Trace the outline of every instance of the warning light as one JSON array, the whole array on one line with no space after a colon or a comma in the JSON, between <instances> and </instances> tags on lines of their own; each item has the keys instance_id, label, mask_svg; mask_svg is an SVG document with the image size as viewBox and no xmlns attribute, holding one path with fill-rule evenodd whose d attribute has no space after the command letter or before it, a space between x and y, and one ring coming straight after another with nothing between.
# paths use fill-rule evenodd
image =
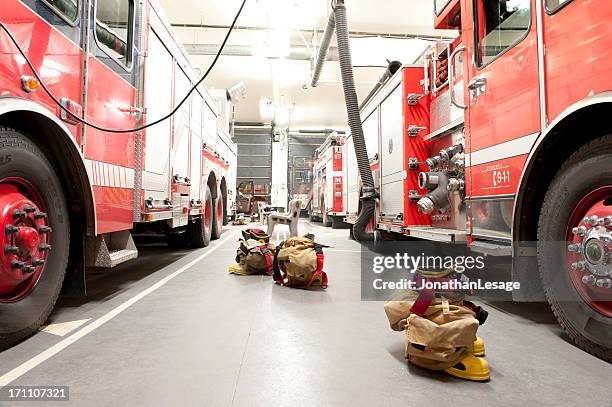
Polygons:
<instances>
[{"instance_id":1,"label":"warning light","mask_svg":"<svg viewBox=\"0 0 612 407\"><path fill-rule=\"evenodd\" d=\"M39 80L32 76L25 76L25 75L21 77L22 85L23 88L26 92L31 93L36 91L41 86Z\"/></svg>"}]
</instances>

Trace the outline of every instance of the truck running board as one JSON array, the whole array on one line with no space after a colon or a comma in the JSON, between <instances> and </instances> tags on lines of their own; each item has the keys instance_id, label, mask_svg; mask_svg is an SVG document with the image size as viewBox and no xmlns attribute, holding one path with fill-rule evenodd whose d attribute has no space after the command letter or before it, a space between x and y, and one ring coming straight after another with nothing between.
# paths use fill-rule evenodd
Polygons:
<instances>
[{"instance_id":1,"label":"truck running board","mask_svg":"<svg viewBox=\"0 0 612 407\"><path fill-rule=\"evenodd\" d=\"M86 243L86 267L107 268L112 268L124 262L138 257L138 252L130 232L128 231L122 231L109 234L102 235L94 237L88 237Z\"/></svg>"},{"instance_id":2,"label":"truck running board","mask_svg":"<svg viewBox=\"0 0 612 407\"><path fill-rule=\"evenodd\" d=\"M473 241L469 246L472 251L483 254L493 256L512 256L512 246L508 244L505 245L493 242L477 241Z\"/></svg>"},{"instance_id":3,"label":"truck running board","mask_svg":"<svg viewBox=\"0 0 612 407\"><path fill-rule=\"evenodd\" d=\"M414 226L405 228L409 236L427 240L445 242L465 242L467 239L467 233L462 230L427 227L420 227Z\"/></svg>"}]
</instances>

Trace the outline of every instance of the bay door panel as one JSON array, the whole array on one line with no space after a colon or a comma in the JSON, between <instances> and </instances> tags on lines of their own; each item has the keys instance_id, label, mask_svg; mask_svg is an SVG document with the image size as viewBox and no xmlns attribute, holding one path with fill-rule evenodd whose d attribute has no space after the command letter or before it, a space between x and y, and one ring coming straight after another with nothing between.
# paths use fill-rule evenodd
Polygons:
<instances>
[{"instance_id":1,"label":"bay door panel","mask_svg":"<svg viewBox=\"0 0 612 407\"><path fill-rule=\"evenodd\" d=\"M540 107L537 32L535 12L536 0L464 0L464 24L463 39L467 47L464 66L467 77L465 102L468 106L466 121L466 155L471 165L467 178L467 194L472 197L514 194L520 177L524 161L540 129Z\"/></svg>"}]
</instances>

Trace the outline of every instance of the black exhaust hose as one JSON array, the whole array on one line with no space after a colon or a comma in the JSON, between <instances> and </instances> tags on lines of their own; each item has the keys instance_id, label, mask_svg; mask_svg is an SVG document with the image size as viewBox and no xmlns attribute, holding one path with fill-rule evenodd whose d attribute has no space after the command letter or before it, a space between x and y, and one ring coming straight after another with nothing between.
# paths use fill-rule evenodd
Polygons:
<instances>
[{"instance_id":1,"label":"black exhaust hose","mask_svg":"<svg viewBox=\"0 0 612 407\"><path fill-rule=\"evenodd\" d=\"M367 233L366 228L374 216L376 193L362 126L354 78L348 33L348 25L346 8L343 0L337 0L334 8L334 12L329 21L328 28L335 23L341 74L349 125L352 134L354 147L362 183L361 209L356 222L353 227L353 237L359 241L373 241L378 240L379 232ZM322 60L318 59L317 65Z\"/></svg>"},{"instance_id":2,"label":"black exhaust hose","mask_svg":"<svg viewBox=\"0 0 612 407\"><path fill-rule=\"evenodd\" d=\"M390 61L386 70L377 83L365 99L362 101L361 106L365 106L381 87L402 67L402 63L399 61Z\"/></svg>"},{"instance_id":3,"label":"black exhaust hose","mask_svg":"<svg viewBox=\"0 0 612 407\"><path fill-rule=\"evenodd\" d=\"M318 83L323 66L326 60L332 37L335 27L335 20L333 12L329 18L328 23L324 32L316 63L311 82L311 87L316 87Z\"/></svg>"}]
</instances>

